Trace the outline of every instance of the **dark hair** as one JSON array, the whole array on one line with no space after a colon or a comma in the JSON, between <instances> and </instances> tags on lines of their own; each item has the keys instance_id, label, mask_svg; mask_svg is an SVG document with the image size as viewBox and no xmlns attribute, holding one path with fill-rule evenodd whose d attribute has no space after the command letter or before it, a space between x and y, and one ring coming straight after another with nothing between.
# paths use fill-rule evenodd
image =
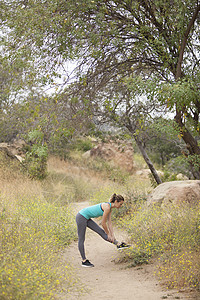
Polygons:
<instances>
[{"instance_id":1,"label":"dark hair","mask_svg":"<svg viewBox=\"0 0 200 300\"><path fill-rule=\"evenodd\" d=\"M110 203L114 203L115 201L119 202L124 201L124 197L118 194L117 196L115 193L111 196L110 201Z\"/></svg>"}]
</instances>

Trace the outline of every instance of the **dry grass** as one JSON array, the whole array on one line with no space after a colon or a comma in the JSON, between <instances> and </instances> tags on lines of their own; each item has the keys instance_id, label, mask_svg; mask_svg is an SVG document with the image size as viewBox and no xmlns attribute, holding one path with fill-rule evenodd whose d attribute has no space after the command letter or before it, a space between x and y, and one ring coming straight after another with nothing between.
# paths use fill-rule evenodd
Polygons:
<instances>
[{"instance_id":1,"label":"dry grass","mask_svg":"<svg viewBox=\"0 0 200 300\"><path fill-rule=\"evenodd\" d=\"M190 288L200 290L200 261L199 257L200 237L200 206L168 207L161 208L156 206L151 208L142 205L135 208L128 217L122 219L120 222L123 227L127 229L130 238L134 246L126 255L125 259L129 259L133 266L143 263L148 263L151 258L155 258L159 261L156 272L161 282L168 286L170 288Z\"/></svg>"},{"instance_id":2,"label":"dry grass","mask_svg":"<svg viewBox=\"0 0 200 300\"><path fill-rule=\"evenodd\" d=\"M15 300L20 299L54 299L56 294L64 287L64 294L76 285L76 278L68 262L61 261L61 249L73 239L76 238L76 229L74 219L69 206L61 207L46 201L42 182L27 179L20 171L16 161L8 161L5 157L1 156L0 161L0 243L0 299L4 300L11 299Z\"/></svg>"},{"instance_id":3,"label":"dry grass","mask_svg":"<svg viewBox=\"0 0 200 300\"><path fill-rule=\"evenodd\" d=\"M66 185L69 191L68 194L68 198L70 202L76 202L89 200L93 199L94 195L100 191L104 190L109 188L111 193L113 193L120 189L124 193L126 189L126 185L122 185L115 181L110 180L104 173L104 177L102 177L102 174L98 172L83 165L81 166L77 166L72 163L68 161L62 161L55 157L51 157L48 162L48 170L52 177L53 174L53 180L54 184L61 185L61 186ZM56 175L60 174L64 175L55 180ZM102 200L108 198L102 198L101 202ZM55 187L54 192L55 194Z\"/></svg>"},{"instance_id":4,"label":"dry grass","mask_svg":"<svg viewBox=\"0 0 200 300\"><path fill-rule=\"evenodd\" d=\"M60 249L76 237L74 219L71 213L70 203L87 200L93 203L107 201L114 192L125 195L126 204L120 212L123 217L120 223L127 231L135 247L128 252L125 259L129 259L132 266L147 262L153 257L159 258L156 275L168 287L200 289L199 284L200 272L199 248L200 238L200 217L199 207L192 209L188 207L183 210L176 210L172 208L168 211L159 209L148 210L143 207L145 197L152 189L149 179L141 179L134 175L123 177L123 184L119 181L114 181L110 179L111 170L97 170L90 165L78 162L77 165L69 161L63 161L51 156L48 162L48 178L41 182L28 179L19 172L16 162L7 164L0 159L0 205L0 234L1 238L0 263L0 296L1 300L14 299L41 299L53 299L55 294L59 294L59 289L64 285L65 293L76 285L76 281L69 265L65 262L64 269L59 258ZM115 216L119 221L119 214ZM129 215L125 217L128 211Z\"/></svg>"}]
</instances>

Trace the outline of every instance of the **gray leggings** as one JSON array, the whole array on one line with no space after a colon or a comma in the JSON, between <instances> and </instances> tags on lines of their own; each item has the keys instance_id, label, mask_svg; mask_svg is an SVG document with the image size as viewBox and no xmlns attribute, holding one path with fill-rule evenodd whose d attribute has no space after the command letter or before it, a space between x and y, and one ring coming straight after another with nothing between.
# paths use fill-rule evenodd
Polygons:
<instances>
[{"instance_id":1,"label":"gray leggings","mask_svg":"<svg viewBox=\"0 0 200 300\"><path fill-rule=\"evenodd\" d=\"M108 240L108 236L104 230L99 226L91 219L88 220L79 213L76 216L77 229L78 233L78 248L80 252L82 259L84 260L86 259L84 245L85 237L86 227L88 227L92 230L99 234L103 239L109 242ZM114 244L117 244L117 241L115 241Z\"/></svg>"}]
</instances>

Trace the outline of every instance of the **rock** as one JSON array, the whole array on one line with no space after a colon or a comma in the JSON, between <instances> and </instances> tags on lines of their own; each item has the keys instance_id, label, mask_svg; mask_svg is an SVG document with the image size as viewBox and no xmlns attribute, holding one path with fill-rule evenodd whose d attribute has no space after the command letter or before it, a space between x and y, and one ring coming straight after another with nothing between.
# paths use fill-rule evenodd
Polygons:
<instances>
[{"instance_id":1,"label":"rock","mask_svg":"<svg viewBox=\"0 0 200 300\"><path fill-rule=\"evenodd\" d=\"M170 204L171 203L177 205L179 205L185 203L196 204L200 202L200 180L187 180L183 181L176 181L166 182L159 185L148 195L147 200L147 205L157 204L161 206L162 205Z\"/></svg>"},{"instance_id":2,"label":"rock","mask_svg":"<svg viewBox=\"0 0 200 300\"><path fill-rule=\"evenodd\" d=\"M179 180L188 180L188 177L182 174L182 173L178 173L180 174L177 174L176 178Z\"/></svg>"},{"instance_id":3,"label":"rock","mask_svg":"<svg viewBox=\"0 0 200 300\"><path fill-rule=\"evenodd\" d=\"M133 154L134 152L130 145L123 145L112 143L101 143L96 146L89 151L91 152L87 153L87 152L83 155L88 158L88 154L92 157L99 157L114 164L122 169L124 169L130 173L132 173L133 169L134 169Z\"/></svg>"},{"instance_id":4,"label":"rock","mask_svg":"<svg viewBox=\"0 0 200 300\"><path fill-rule=\"evenodd\" d=\"M22 162L24 158L23 157L24 153L23 151L23 147L27 144L22 140L15 140L12 144L6 143L0 143L0 150L5 152L8 157L14 158Z\"/></svg>"}]
</instances>

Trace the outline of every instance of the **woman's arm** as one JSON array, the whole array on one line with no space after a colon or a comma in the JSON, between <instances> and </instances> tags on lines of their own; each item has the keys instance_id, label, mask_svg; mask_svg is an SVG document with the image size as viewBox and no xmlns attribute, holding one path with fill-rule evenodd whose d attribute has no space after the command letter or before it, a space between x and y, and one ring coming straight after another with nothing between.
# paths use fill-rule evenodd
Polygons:
<instances>
[{"instance_id":1,"label":"woman's arm","mask_svg":"<svg viewBox=\"0 0 200 300\"><path fill-rule=\"evenodd\" d=\"M104 211L102 221L102 226L105 232L107 233L109 241L114 242L115 239L112 226L111 217L111 212L110 205L106 203L104 203L102 208L103 208ZM107 224L107 219L108 221L108 227Z\"/></svg>"},{"instance_id":2,"label":"woman's arm","mask_svg":"<svg viewBox=\"0 0 200 300\"><path fill-rule=\"evenodd\" d=\"M115 240L114 233L112 225L111 216L111 210L108 216L108 225L109 231L114 240Z\"/></svg>"}]
</instances>

